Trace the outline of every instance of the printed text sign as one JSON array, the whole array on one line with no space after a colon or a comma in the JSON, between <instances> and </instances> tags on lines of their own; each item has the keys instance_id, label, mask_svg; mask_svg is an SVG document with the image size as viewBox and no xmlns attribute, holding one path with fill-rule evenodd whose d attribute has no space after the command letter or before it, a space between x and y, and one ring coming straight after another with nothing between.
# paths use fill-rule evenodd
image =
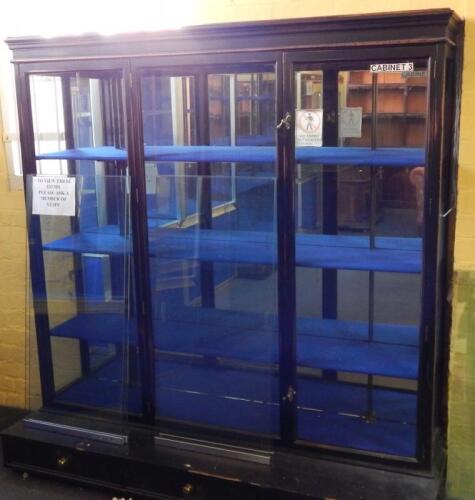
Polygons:
<instances>
[{"instance_id":1,"label":"printed text sign","mask_svg":"<svg viewBox=\"0 0 475 500\"><path fill-rule=\"evenodd\" d=\"M39 215L50 215L75 216L75 183L76 179L72 177L60 176L37 176L32 178L32 213Z\"/></svg>"},{"instance_id":2,"label":"printed text sign","mask_svg":"<svg viewBox=\"0 0 475 500\"><path fill-rule=\"evenodd\" d=\"M370 64L370 73L389 73L406 72L410 72L414 71L414 62L401 62L399 63L382 63Z\"/></svg>"},{"instance_id":3,"label":"printed text sign","mask_svg":"<svg viewBox=\"0 0 475 500\"><path fill-rule=\"evenodd\" d=\"M339 109L339 119L338 123L339 127L339 138L361 138L362 120L362 107L343 107Z\"/></svg>"}]
</instances>

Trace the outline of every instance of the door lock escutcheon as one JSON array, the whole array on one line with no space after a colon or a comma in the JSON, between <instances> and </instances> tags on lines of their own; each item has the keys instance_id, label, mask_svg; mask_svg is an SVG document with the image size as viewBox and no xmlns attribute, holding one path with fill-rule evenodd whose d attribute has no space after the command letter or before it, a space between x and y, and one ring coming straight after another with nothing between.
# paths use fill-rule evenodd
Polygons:
<instances>
[{"instance_id":1,"label":"door lock escutcheon","mask_svg":"<svg viewBox=\"0 0 475 500\"><path fill-rule=\"evenodd\" d=\"M333 110L331 111L326 113L326 122L331 123L337 123L337 113Z\"/></svg>"},{"instance_id":2,"label":"door lock escutcheon","mask_svg":"<svg viewBox=\"0 0 475 500\"><path fill-rule=\"evenodd\" d=\"M293 402L296 394L296 390L291 386L289 386L286 394L282 399L284 400L282 401L287 401L291 403Z\"/></svg>"}]
</instances>

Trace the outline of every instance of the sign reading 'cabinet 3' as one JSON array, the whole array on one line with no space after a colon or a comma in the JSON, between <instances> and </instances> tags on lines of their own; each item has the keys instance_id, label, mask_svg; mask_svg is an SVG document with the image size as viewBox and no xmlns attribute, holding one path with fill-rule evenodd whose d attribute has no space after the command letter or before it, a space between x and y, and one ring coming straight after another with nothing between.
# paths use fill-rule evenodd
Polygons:
<instances>
[{"instance_id":1,"label":"sign reading 'cabinet 3'","mask_svg":"<svg viewBox=\"0 0 475 500\"><path fill-rule=\"evenodd\" d=\"M400 62L398 63L380 63L370 64L370 73L387 73L408 72L414 72L414 62Z\"/></svg>"}]
</instances>

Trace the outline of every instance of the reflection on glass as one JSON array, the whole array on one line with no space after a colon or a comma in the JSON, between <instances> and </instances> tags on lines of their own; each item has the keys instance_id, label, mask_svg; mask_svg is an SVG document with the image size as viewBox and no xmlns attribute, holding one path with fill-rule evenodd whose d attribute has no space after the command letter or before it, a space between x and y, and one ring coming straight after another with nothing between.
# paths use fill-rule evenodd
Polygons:
<instances>
[{"instance_id":1,"label":"reflection on glass","mask_svg":"<svg viewBox=\"0 0 475 500\"><path fill-rule=\"evenodd\" d=\"M37 154L65 149L65 129L63 105L62 78L58 76L34 75L30 77L30 90L35 138L35 147ZM65 172L67 168L66 161L51 161L43 160L38 163L39 172L48 173L61 173ZM51 113L52 107L56 113Z\"/></svg>"},{"instance_id":2,"label":"reflection on glass","mask_svg":"<svg viewBox=\"0 0 475 500\"><path fill-rule=\"evenodd\" d=\"M303 231L307 230L312 231L321 227L322 219L322 208L321 204L322 196L322 166L309 164L305 165L297 164L296 169L297 176L296 183L296 209L297 211L296 222L298 228ZM323 109L323 72L316 70L314 71L299 71L295 73L296 103L296 109Z\"/></svg>"},{"instance_id":3,"label":"reflection on glass","mask_svg":"<svg viewBox=\"0 0 475 500\"><path fill-rule=\"evenodd\" d=\"M209 122L210 127L210 144L217 145L235 145L236 140L235 135L235 127L236 105L234 97L235 91L235 75L221 74L208 75Z\"/></svg>"},{"instance_id":4,"label":"reflection on glass","mask_svg":"<svg viewBox=\"0 0 475 500\"><path fill-rule=\"evenodd\" d=\"M151 74L143 77L141 81L142 107L144 138L145 145L188 145L195 144L196 131L195 114L194 76L164 76Z\"/></svg>"},{"instance_id":5,"label":"reflection on glass","mask_svg":"<svg viewBox=\"0 0 475 500\"><path fill-rule=\"evenodd\" d=\"M208 75L209 128L210 138L210 144L214 146L270 146L275 145L276 99L275 76L274 72L262 72L219 74ZM251 163L247 162L232 163L214 162L209 164L210 171L213 175L222 176L268 176L275 175L275 162L265 163L259 158L259 154L256 150L256 161ZM233 191L230 196L234 195Z\"/></svg>"},{"instance_id":6,"label":"reflection on glass","mask_svg":"<svg viewBox=\"0 0 475 500\"><path fill-rule=\"evenodd\" d=\"M337 167L338 183L338 230L369 232L371 223L371 206L372 200L378 207L380 203L380 171L361 166L342 165ZM338 76L338 97L339 121L346 119L352 119L361 123L361 127L339 127L339 147L371 147L372 141L372 75L369 71L356 71L339 71ZM372 190L372 181L375 187L374 194Z\"/></svg>"},{"instance_id":7,"label":"reflection on glass","mask_svg":"<svg viewBox=\"0 0 475 500\"><path fill-rule=\"evenodd\" d=\"M123 100L123 82L121 74L110 72L102 72L99 77L92 77L79 73L63 75L30 75L30 90L36 154L38 159L37 164L37 172L45 174L74 174L90 176L110 174L109 167L119 170L124 166L114 161L99 161L99 157L107 151L107 147L124 149L126 145ZM63 152L65 150L82 149L81 155L72 156Z\"/></svg>"},{"instance_id":8,"label":"reflection on glass","mask_svg":"<svg viewBox=\"0 0 475 500\"><path fill-rule=\"evenodd\" d=\"M142 98L150 259L150 271L156 368L156 393L157 419L252 433L278 434L279 410L277 390L277 345L275 209L275 162L263 162L257 147L255 161L217 161L214 155L238 146L267 146L275 144L275 74L272 67L267 71L216 73L207 75L208 121L209 137L196 135L194 104L195 80L192 76L169 76L145 74L142 80ZM162 161L159 153L176 155L187 154L194 144L199 155L183 161ZM160 122L155 124L153 116L160 116Z\"/></svg>"},{"instance_id":9,"label":"reflection on glass","mask_svg":"<svg viewBox=\"0 0 475 500\"><path fill-rule=\"evenodd\" d=\"M277 434L279 418L277 364L276 251L275 214L275 183L274 179L239 177L235 180L236 196L233 203L223 203L223 187L233 182L231 178L188 176L187 181L186 204L194 207L194 214L183 223L155 220L149 232L151 287L153 303L153 329L156 353L157 403L159 418L252 433ZM177 178L158 175L158 182L174 182ZM205 196L210 199L209 212L200 202ZM178 201L161 199L168 205Z\"/></svg>"},{"instance_id":10,"label":"reflection on glass","mask_svg":"<svg viewBox=\"0 0 475 500\"><path fill-rule=\"evenodd\" d=\"M253 145L258 146L275 144L275 74L271 72L257 72L253 73L213 74L208 76L208 87L210 134L210 145L223 145L240 146Z\"/></svg>"},{"instance_id":11,"label":"reflection on glass","mask_svg":"<svg viewBox=\"0 0 475 500\"><path fill-rule=\"evenodd\" d=\"M416 450L417 390L421 304L421 231L423 223L424 164L413 159L414 147L424 147L427 98L426 77L397 74L372 74L367 70L329 71L325 76L325 88L317 87L323 79L322 71L296 71L296 108L324 106L325 128L323 148L329 147L328 156L338 156L343 149L351 151L350 160L323 165L300 164L296 171L296 257L298 438L320 444L402 456L415 456ZM316 171L319 175L318 189L302 190L303 180ZM395 148L394 164L380 160L388 147ZM338 116L338 127L333 127L332 116ZM316 87L324 98L318 102ZM337 92L337 110L333 96Z\"/></svg>"},{"instance_id":12,"label":"reflection on glass","mask_svg":"<svg viewBox=\"0 0 475 500\"><path fill-rule=\"evenodd\" d=\"M272 72L264 73L236 74L237 126L237 144L242 145L250 144L260 145L275 144L275 74Z\"/></svg>"},{"instance_id":13,"label":"reflection on glass","mask_svg":"<svg viewBox=\"0 0 475 500\"><path fill-rule=\"evenodd\" d=\"M426 68L417 66L415 76L408 74L379 74L377 80L378 110L377 114L378 124L378 146L407 148L424 147L426 138L427 102L427 83ZM383 209L383 216L391 226L390 232L399 236L416 236L421 234L423 221L424 165L413 165L409 168L399 168L385 169L382 176L381 186ZM387 224L382 223L377 228L378 234L388 234Z\"/></svg>"},{"instance_id":14,"label":"reflection on glass","mask_svg":"<svg viewBox=\"0 0 475 500\"><path fill-rule=\"evenodd\" d=\"M193 76L167 76L152 74L144 76L141 80L142 110L144 141L147 152L152 151L158 146L170 145L178 148L196 144L195 89L195 80ZM184 199L184 193L188 188L184 176L188 174L196 173L196 164L192 162L158 162L149 160L145 164L147 191L149 195L154 194L160 201L160 212L156 213L157 208L153 205L155 197L147 196L149 218L157 217L183 221L193 212L194 208L183 203L175 203L167 205L163 200ZM166 178L159 182L157 176L158 172L165 175L177 174L181 180Z\"/></svg>"},{"instance_id":15,"label":"reflection on glass","mask_svg":"<svg viewBox=\"0 0 475 500\"><path fill-rule=\"evenodd\" d=\"M321 109L323 106L322 102L323 96L323 71L300 71L295 73L297 93L296 98L297 109Z\"/></svg>"}]
</instances>

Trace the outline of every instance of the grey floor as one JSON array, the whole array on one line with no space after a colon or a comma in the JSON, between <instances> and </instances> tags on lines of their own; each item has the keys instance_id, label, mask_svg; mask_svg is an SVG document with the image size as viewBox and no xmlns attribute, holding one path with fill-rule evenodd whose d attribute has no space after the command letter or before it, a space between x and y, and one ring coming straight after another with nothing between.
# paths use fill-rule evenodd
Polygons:
<instances>
[{"instance_id":1,"label":"grey floor","mask_svg":"<svg viewBox=\"0 0 475 500\"><path fill-rule=\"evenodd\" d=\"M31 476L25 477L2 466L0 473L0 499L5 500L61 500L65 499L72 500L102 500L106 499L111 500L114 494L106 494L64 483Z\"/></svg>"}]
</instances>

